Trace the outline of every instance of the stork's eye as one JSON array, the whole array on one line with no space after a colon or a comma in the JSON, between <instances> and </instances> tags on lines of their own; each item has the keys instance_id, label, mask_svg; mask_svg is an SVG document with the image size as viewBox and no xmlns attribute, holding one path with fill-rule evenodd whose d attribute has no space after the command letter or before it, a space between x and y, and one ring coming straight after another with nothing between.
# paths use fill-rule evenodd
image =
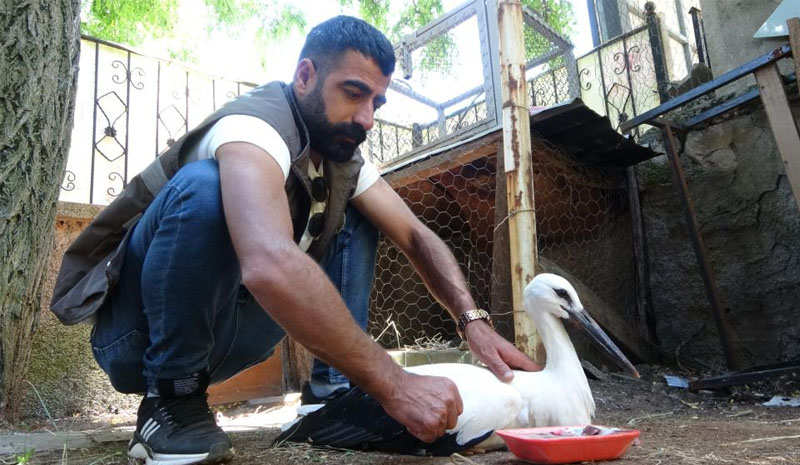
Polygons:
<instances>
[{"instance_id":1,"label":"stork's eye","mask_svg":"<svg viewBox=\"0 0 800 465\"><path fill-rule=\"evenodd\" d=\"M571 302L571 299L567 291L563 289L555 289L555 292L557 295L559 297L566 300L567 302Z\"/></svg>"}]
</instances>

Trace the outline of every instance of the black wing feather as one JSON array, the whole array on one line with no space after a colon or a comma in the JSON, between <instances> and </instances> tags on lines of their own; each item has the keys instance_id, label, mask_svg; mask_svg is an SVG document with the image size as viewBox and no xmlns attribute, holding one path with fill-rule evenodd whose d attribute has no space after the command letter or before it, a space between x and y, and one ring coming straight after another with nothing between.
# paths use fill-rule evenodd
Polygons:
<instances>
[{"instance_id":1,"label":"black wing feather","mask_svg":"<svg viewBox=\"0 0 800 465\"><path fill-rule=\"evenodd\" d=\"M469 448L479 443L491 435L491 431L479 437L473 438L463 445L456 444L456 433L444 435L432 443L425 443L410 434L404 426L389 416L379 403L358 387L353 387L321 408L307 415L278 436L274 443L279 444L286 441L295 442L307 442L313 445L360 450L377 450L402 454L447 456Z\"/></svg>"}]
</instances>

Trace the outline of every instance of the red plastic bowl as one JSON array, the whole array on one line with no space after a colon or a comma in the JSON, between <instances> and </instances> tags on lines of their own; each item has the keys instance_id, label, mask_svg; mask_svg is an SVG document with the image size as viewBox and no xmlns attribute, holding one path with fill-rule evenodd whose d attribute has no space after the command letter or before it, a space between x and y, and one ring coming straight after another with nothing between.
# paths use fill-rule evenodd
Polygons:
<instances>
[{"instance_id":1,"label":"red plastic bowl","mask_svg":"<svg viewBox=\"0 0 800 465\"><path fill-rule=\"evenodd\" d=\"M620 430L604 435L578 435L574 434L575 429L582 430L585 426L560 426L556 427L525 428L495 431L505 442L511 452L519 458L538 464L562 464L587 461L613 460L622 456L639 436L640 432L636 430ZM595 425L599 428L609 428L601 426Z\"/></svg>"}]
</instances>

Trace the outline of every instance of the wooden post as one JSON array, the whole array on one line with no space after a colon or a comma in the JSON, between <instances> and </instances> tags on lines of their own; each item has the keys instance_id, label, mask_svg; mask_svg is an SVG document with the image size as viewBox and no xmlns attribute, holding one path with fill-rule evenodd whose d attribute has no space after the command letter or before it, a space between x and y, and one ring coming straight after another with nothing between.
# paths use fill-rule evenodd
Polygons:
<instances>
[{"instance_id":1,"label":"wooden post","mask_svg":"<svg viewBox=\"0 0 800 465\"><path fill-rule=\"evenodd\" d=\"M789 31L792 54L795 67L796 75L800 78L800 18L795 17L787 19L787 26ZM798 90L800 93L800 86Z\"/></svg>"},{"instance_id":2,"label":"wooden post","mask_svg":"<svg viewBox=\"0 0 800 465\"><path fill-rule=\"evenodd\" d=\"M759 87L760 95L772 129L791 189L795 198L796 204L800 209L800 153L798 149L800 145L800 136L793 115L789 106L788 99L776 63L774 63L754 71L755 76Z\"/></svg>"},{"instance_id":3,"label":"wooden post","mask_svg":"<svg viewBox=\"0 0 800 465\"><path fill-rule=\"evenodd\" d=\"M691 240L694 248L707 296L712 309L728 369L735 370L739 369L734 350L731 335L732 331L729 324L710 263L707 250L701 232L694 206L690 196L688 186L678 154L676 150L677 144L674 139L673 128L668 124L661 127L663 142L672 172L673 183L679 194Z\"/></svg>"},{"instance_id":4,"label":"wooden post","mask_svg":"<svg viewBox=\"0 0 800 465\"><path fill-rule=\"evenodd\" d=\"M543 363L545 355L541 340L533 324L524 313L523 298L524 287L533 279L538 258L534 204L529 112L526 87L522 6L519 0L499 0L498 5L498 19L500 42L503 135L503 150L505 178L507 189L510 257L514 318L515 340L517 347L538 362Z\"/></svg>"},{"instance_id":5,"label":"wooden post","mask_svg":"<svg viewBox=\"0 0 800 465\"><path fill-rule=\"evenodd\" d=\"M657 335L655 318L652 307L652 298L646 240L646 235L644 229L638 183L633 165L626 170L626 180L631 218L636 278L636 303L638 315L638 327L647 340L657 345Z\"/></svg>"}]
</instances>

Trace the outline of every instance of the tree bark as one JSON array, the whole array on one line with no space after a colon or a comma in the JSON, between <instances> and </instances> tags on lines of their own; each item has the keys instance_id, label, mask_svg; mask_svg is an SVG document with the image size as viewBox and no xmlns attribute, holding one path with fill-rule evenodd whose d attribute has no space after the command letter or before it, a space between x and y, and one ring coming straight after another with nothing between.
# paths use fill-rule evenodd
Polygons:
<instances>
[{"instance_id":1,"label":"tree bark","mask_svg":"<svg viewBox=\"0 0 800 465\"><path fill-rule=\"evenodd\" d=\"M0 4L0 147L0 412L11 420L15 419L31 348L31 335L37 320L43 281L53 241L56 205L69 148L77 79L80 38L79 20L80 0L3 0Z\"/></svg>"}]
</instances>

